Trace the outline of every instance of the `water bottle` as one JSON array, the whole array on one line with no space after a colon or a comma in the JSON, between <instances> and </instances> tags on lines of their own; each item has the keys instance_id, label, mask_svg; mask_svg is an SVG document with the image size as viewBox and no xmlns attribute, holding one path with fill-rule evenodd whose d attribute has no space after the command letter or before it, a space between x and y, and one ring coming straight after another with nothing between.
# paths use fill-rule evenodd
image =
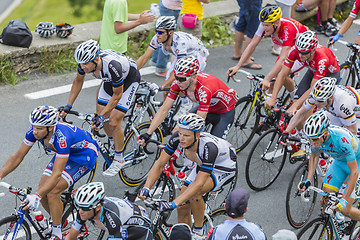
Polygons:
<instances>
[{"instance_id":1,"label":"water bottle","mask_svg":"<svg viewBox=\"0 0 360 240\"><path fill-rule=\"evenodd\" d=\"M328 165L326 161L327 160L321 159L320 158L319 163L321 168L324 174L326 173L328 169Z\"/></svg>"},{"instance_id":2,"label":"water bottle","mask_svg":"<svg viewBox=\"0 0 360 240\"><path fill-rule=\"evenodd\" d=\"M157 19L160 15L159 5L155 3L152 3L150 6L151 14L153 14Z\"/></svg>"},{"instance_id":3,"label":"water bottle","mask_svg":"<svg viewBox=\"0 0 360 240\"><path fill-rule=\"evenodd\" d=\"M41 212L39 213L41 214L35 215L35 218L37 222L43 231L44 230L48 228L48 222L47 220Z\"/></svg>"},{"instance_id":4,"label":"water bottle","mask_svg":"<svg viewBox=\"0 0 360 240\"><path fill-rule=\"evenodd\" d=\"M299 149L299 148L296 143L292 143L290 146L291 146L293 153L297 152ZM294 128L290 133L291 136L297 137L298 133L297 135L297 130Z\"/></svg>"}]
</instances>

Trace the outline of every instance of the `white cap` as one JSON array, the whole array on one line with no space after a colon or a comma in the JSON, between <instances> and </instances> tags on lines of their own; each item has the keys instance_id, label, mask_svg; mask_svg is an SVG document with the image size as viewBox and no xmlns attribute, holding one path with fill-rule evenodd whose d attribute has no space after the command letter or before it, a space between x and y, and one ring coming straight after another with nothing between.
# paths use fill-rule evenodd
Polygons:
<instances>
[{"instance_id":1,"label":"white cap","mask_svg":"<svg viewBox=\"0 0 360 240\"><path fill-rule=\"evenodd\" d=\"M285 229L282 229L277 232L277 233L272 236L272 240L297 240L297 237L295 233L289 230Z\"/></svg>"}]
</instances>

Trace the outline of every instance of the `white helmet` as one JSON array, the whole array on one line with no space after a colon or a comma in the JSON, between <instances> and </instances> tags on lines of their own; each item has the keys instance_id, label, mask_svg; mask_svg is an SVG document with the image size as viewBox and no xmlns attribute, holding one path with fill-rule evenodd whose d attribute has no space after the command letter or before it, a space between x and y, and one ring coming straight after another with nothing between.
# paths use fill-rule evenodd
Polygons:
<instances>
[{"instance_id":1,"label":"white helmet","mask_svg":"<svg viewBox=\"0 0 360 240\"><path fill-rule=\"evenodd\" d=\"M312 90L311 95L316 101L323 102L329 99L334 93L337 80L336 78L326 77L324 77L316 82L313 87Z\"/></svg>"},{"instance_id":2,"label":"white helmet","mask_svg":"<svg viewBox=\"0 0 360 240\"><path fill-rule=\"evenodd\" d=\"M58 120L58 110L55 108L51 106L39 106L32 111L29 116L29 121L31 125L47 127L53 126L57 124Z\"/></svg>"},{"instance_id":3,"label":"white helmet","mask_svg":"<svg viewBox=\"0 0 360 240\"><path fill-rule=\"evenodd\" d=\"M193 56L189 56L191 57L185 57L178 59L175 65L174 69L174 73L177 75L189 76L195 74L199 71L200 65L199 60Z\"/></svg>"},{"instance_id":4,"label":"white helmet","mask_svg":"<svg viewBox=\"0 0 360 240\"><path fill-rule=\"evenodd\" d=\"M330 124L330 121L323 110L322 110L313 114L305 121L303 130L306 135L311 139L312 138L317 138L321 137L328 128Z\"/></svg>"},{"instance_id":5,"label":"white helmet","mask_svg":"<svg viewBox=\"0 0 360 240\"><path fill-rule=\"evenodd\" d=\"M97 41L91 39L87 41L82 43L76 48L74 56L76 61L78 64L83 63L87 63L92 61L99 55L100 51L100 47Z\"/></svg>"},{"instance_id":6,"label":"white helmet","mask_svg":"<svg viewBox=\"0 0 360 240\"><path fill-rule=\"evenodd\" d=\"M54 26L52 22L42 22L38 23L35 29L35 32L39 32L37 33L41 36L40 37L48 38L53 35L56 31L56 27Z\"/></svg>"},{"instance_id":7,"label":"white helmet","mask_svg":"<svg viewBox=\"0 0 360 240\"><path fill-rule=\"evenodd\" d=\"M318 38L314 31L307 31L300 34L295 43L295 45L298 51L303 52L310 52L310 51L318 46Z\"/></svg>"},{"instance_id":8,"label":"white helmet","mask_svg":"<svg viewBox=\"0 0 360 240\"><path fill-rule=\"evenodd\" d=\"M75 204L79 207L83 207L90 208L90 209L94 208L102 201L105 196L104 186L102 182L91 182L93 183L88 183L80 187L76 192L74 198Z\"/></svg>"},{"instance_id":9,"label":"white helmet","mask_svg":"<svg viewBox=\"0 0 360 240\"><path fill-rule=\"evenodd\" d=\"M204 129L205 125L205 121L203 118L196 114L192 113L188 113L179 118L178 123L177 123L179 127L185 129L190 130L195 132L197 131L201 131Z\"/></svg>"},{"instance_id":10,"label":"white helmet","mask_svg":"<svg viewBox=\"0 0 360 240\"><path fill-rule=\"evenodd\" d=\"M155 29L176 30L176 21L174 16L162 16L158 18L155 23Z\"/></svg>"}]
</instances>

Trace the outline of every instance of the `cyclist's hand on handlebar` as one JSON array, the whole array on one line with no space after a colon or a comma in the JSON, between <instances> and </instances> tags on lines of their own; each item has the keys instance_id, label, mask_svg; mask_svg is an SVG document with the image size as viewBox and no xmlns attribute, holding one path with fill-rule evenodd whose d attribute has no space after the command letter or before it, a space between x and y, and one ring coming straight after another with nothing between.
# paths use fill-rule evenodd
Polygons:
<instances>
[{"instance_id":1,"label":"cyclist's hand on handlebar","mask_svg":"<svg viewBox=\"0 0 360 240\"><path fill-rule=\"evenodd\" d=\"M270 98L265 101L264 102L265 107L268 109L270 109L276 104L276 100L273 100L272 96L271 98Z\"/></svg>"},{"instance_id":2,"label":"cyclist's hand on handlebar","mask_svg":"<svg viewBox=\"0 0 360 240\"><path fill-rule=\"evenodd\" d=\"M342 36L340 35L342 34L338 33L334 36L329 37L328 42L328 46L332 45L333 44L338 40L340 40L338 39Z\"/></svg>"},{"instance_id":3,"label":"cyclist's hand on handlebar","mask_svg":"<svg viewBox=\"0 0 360 240\"><path fill-rule=\"evenodd\" d=\"M27 210L28 209L33 211L37 211L40 204L41 197L36 193L36 194L27 195L27 196L23 204L27 204L28 205L24 207L23 210Z\"/></svg>"},{"instance_id":4,"label":"cyclist's hand on handlebar","mask_svg":"<svg viewBox=\"0 0 360 240\"><path fill-rule=\"evenodd\" d=\"M337 209L341 211L345 209L347 205L347 201L343 198L339 199L335 202L335 207L332 209L335 210Z\"/></svg>"},{"instance_id":5,"label":"cyclist's hand on handlebar","mask_svg":"<svg viewBox=\"0 0 360 240\"><path fill-rule=\"evenodd\" d=\"M105 120L105 118L100 114L95 114L94 118L93 116L92 122L93 126L90 128L92 129L96 128L96 130L101 130L99 129L103 128Z\"/></svg>"},{"instance_id":6,"label":"cyclist's hand on handlebar","mask_svg":"<svg viewBox=\"0 0 360 240\"><path fill-rule=\"evenodd\" d=\"M289 133L286 131L284 131L281 136L279 140L280 144L284 145L285 146L287 145L288 141Z\"/></svg>"},{"instance_id":7,"label":"cyclist's hand on handlebar","mask_svg":"<svg viewBox=\"0 0 360 240\"><path fill-rule=\"evenodd\" d=\"M235 67L232 67L228 69L226 75L227 73L227 77L230 77L228 76L232 77L236 74L239 69L237 66L233 66Z\"/></svg>"},{"instance_id":8,"label":"cyclist's hand on handlebar","mask_svg":"<svg viewBox=\"0 0 360 240\"><path fill-rule=\"evenodd\" d=\"M139 197L141 200L145 200L148 196L149 198L149 189L145 187L142 189L141 189L138 195L138 199Z\"/></svg>"},{"instance_id":9,"label":"cyclist's hand on handlebar","mask_svg":"<svg viewBox=\"0 0 360 240\"><path fill-rule=\"evenodd\" d=\"M160 87L155 83L151 83L149 86L150 89L154 91L159 90Z\"/></svg>"},{"instance_id":10,"label":"cyclist's hand on handlebar","mask_svg":"<svg viewBox=\"0 0 360 240\"><path fill-rule=\"evenodd\" d=\"M310 186L311 186L311 181L307 180L299 182L298 187L299 190L303 192L304 191Z\"/></svg>"},{"instance_id":11,"label":"cyclist's hand on handlebar","mask_svg":"<svg viewBox=\"0 0 360 240\"><path fill-rule=\"evenodd\" d=\"M147 141L150 139L151 135L147 133L144 133L140 135L137 142L140 146L145 146Z\"/></svg>"},{"instance_id":12,"label":"cyclist's hand on handlebar","mask_svg":"<svg viewBox=\"0 0 360 240\"><path fill-rule=\"evenodd\" d=\"M160 202L159 205L159 209L161 212L170 211L176 208L177 207L175 203L173 202L175 201L170 202L167 202L163 201L165 202Z\"/></svg>"},{"instance_id":13,"label":"cyclist's hand on handlebar","mask_svg":"<svg viewBox=\"0 0 360 240\"><path fill-rule=\"evenodd\" d=\"M270 81L266 79L265 78L262 82L261 80L262 87L262 91L268 90L270 87Z\"/></svg>"},{"instance_id":14,"label":"cyclist's hand on handlebar","mask_svg":"<svg viewBox=\"0 0 360 240\"><path fill-rule=\"evenodd\" d=\"M60 112L59 116L61 117L59 118L65 118L68 113L69 113L72 108L73 107L69 104L68 104L64 106L62 106L58 108Z\"/></svg>"}]
</instances>

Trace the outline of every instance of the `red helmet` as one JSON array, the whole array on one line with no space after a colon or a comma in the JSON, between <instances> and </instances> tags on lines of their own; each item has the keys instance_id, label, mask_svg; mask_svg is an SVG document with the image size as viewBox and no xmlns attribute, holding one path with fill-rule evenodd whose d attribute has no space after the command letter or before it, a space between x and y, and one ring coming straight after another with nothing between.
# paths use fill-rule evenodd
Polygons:
<instances>
[{"instance_id":1,"label":"red helmet","mask_svg":"<svg viewBox=\"0 0 360 240\"><path fill-rule=\"evenodd\" d=\"M189 76L195 74L199 71L200 65L199 60L192 56L188 57L186 57L178 59L175 65L174 69L174 73L177 75Z\"/></svg>"},{"instance_id":2,"label":"red helmet","mask_svg":"<svg viewBox=\"0 0 360 240\"><path fill-rule=\"evenodd\" d=\"M303 52L310 52L310 51L318 46L318 38L314 31L307 31L301 34L300 34L295 43L295 45L298 51Z\"/></svg>"}]
</instances>

